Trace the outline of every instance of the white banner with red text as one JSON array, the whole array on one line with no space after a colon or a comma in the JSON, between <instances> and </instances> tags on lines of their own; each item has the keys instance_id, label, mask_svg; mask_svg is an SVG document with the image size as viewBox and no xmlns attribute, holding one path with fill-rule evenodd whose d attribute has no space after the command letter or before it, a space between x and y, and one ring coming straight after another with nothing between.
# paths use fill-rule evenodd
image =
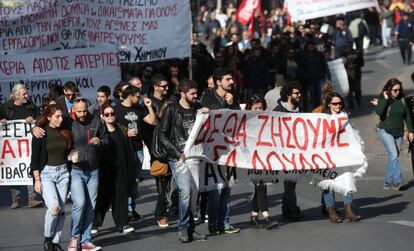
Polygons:
<instances>
[{"instance_id":1,"label":"white banner with red text","mask_svg":"<svg viewBox=\"0 0 414 251\"><path fill-rule=\"evenodd\" d=\"M0 54L12 54L40 50L67 49L89 47L98 47L104 44L117 45L121 53L121 62L143 62L173 58L181 58L190 56L191 27L190 2L179 0L87 0L83 1L65 0L22 0L0 5Z\"/></svg>"},{"instance_id":2,"label":"white banner with red text","mask_svg":"<svg viewBox=\"0 0 414 251\"><path fill-rule=\"evenodd\" d=\"M353 129L346 114L335 115L303 113L289 113L222 110L215 110L205 114L198 114L184 151L187 158L198 158L213 165L218 165L228 167L234 167L237 172L239 180L252 180L263 179L270 182L276 179L307 180L312 182L325 189L331 189L344 194L356 191L355 180L365 174L367 167L367 163L363 150L363 144L359 136ZM209 168L207 174L213 170L218 168Z\"/></svg>"},{"instance_id":3,"label":"white banner with red text","mask_svg":"<svg viewBox=\"0 0 414 251\"><path fill-rule=\"evenodd\" d=\"M377 7L378 3L377 0L290 0L286 2L289 13L291 16L292 21L306 20L323 17L339 14L350 12L352 11L365 9L371 7Z\"/></svg>"},{"instance_id":4,"label":"white banner with red text","mask_svg":"<svg viewBox=\"0 0 414 251\"><path fill-rule=\"evenodd\" d=\"M61 50L38 53L28 53L2 56L0 60L0 104L5 103L9 97L12 88L14 84L19 83L24 84L28 90L30 98L36 105L40 105L43 97L48 96L50 84L64 85L68 81L73 81L79 89L82 96L88 99L93 103L96 97L96 90L102 85L106 85L112 88L121 80L120 61L120 55L115 46L101 46L98 48L87 48L68 50Z\"/></svg>"},{"instance_id":5,"label":"white banner with red text","mask_svg":"<svg viewBox=\"0 0 414 251\"><path fill-rule=\"evenodd\" d=\"M33 185L32 179L30 173L31 149L31 141L32 137L31 130L34 125L27 123L23 120L10 120L3 124L0 124L0 185Z\"/></svg>"}]
</instances>

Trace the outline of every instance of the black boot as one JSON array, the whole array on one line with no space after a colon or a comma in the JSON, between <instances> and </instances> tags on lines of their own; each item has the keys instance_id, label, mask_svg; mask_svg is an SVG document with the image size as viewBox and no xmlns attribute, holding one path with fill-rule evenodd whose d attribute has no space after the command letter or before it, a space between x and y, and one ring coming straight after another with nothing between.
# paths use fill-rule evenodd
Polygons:
<instances>
[{"instance_id":1,"label":"black boot","mask_svg":"<svg viewBox=\"0 0 414 251\"><path fill-rule=\"evenodd\" d=\"M43 247L44 251L53 251L52 240L53 239L49 237L45 237L44 243Z\"/></svg>"}]
</instances>

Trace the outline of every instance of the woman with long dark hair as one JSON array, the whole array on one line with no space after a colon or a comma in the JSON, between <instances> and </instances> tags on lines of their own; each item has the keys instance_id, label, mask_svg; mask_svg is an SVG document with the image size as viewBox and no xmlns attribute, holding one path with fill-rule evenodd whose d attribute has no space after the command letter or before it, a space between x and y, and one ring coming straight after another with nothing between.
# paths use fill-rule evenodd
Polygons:
<instances>
[{"instance_id":1,"label":"woman with long dark hair","mask_svg":"<svg viewBox=\"0 0 414 251\"><path fill-rule=\"evenodd\" d=\"M36 192L41 193L45 202L47 209L45 217L44 232L45 239L44 244L44 250L47 251L63 250L59 244L63 228L65 215L64 216L66 198L69 186L69 172L67 166L67 161L68 153L72 143L71 133L63 127L63 110L56 105L51 105L46 107L39 119L38 118L37 126L45 130L45 136L42 138L33 137L32 142L31 168L34 179L34 187Z\"/></svg>"},{"instance_id":2,"label":"woman with long dark hair","mask_svg":"<svg viewBox=\"0 0 414 251\"><path fill-rule=\"evenodd\" d=\"M392 188L394 190L399 190L403 183L400 167L399 157L401 148L401 144L404 132L404 120L409 133L408 135L410 143L414 139L412 118L409 109L404 100L404 94L402 84L398 79L392 78L385 84L380 95L376 109L376 114L380 117L377 125L378 129L378 135L381 141L384 145L388 156L387 167L385 175L383 188L387 190Z\"/></svg>"},{"instance_id":3,"label":"woman with long dark hair","mask_svg":"<svg viewBox=\"0 0 414 251\"><path fill-rule=\"evenodd\" d=\"M324 102L324 107L323 112L329 114L340 114L344 112L344 101L341 95L333 91L325 95ZM335 200L333 191L327 190L323 190L323 199L325 203L328 216L330 221L334 223L341 223L342 221L338 215L335 206ZM344 222L348 222L359 221L362 217L354 213L352 209L352 205L353 197L351 193L343 196L344 210Z\"/></svg>"},{"instance_id":4,"label":"woman with long dark hair","mask_svg":"<svg viewBox=\"0 0 414 251\"><path fill-rule=\"evenodd\" d=\"M129 233L134 231L134 228L128 225L128 197L132 194L134 186L136 186L132 148L132 144L128 137L125 129L116 123L116 116L114 108L109 105L103 108L102 118L106 126L108 132L110 144L102 153L101 166L99 179L99 186L97 203L95 211L94 228L94 233L97 233L98 227L102 226L106 212L109 210L109 206L112 205L112 216L117 229L121 233Z\"/></svg>"}]
</instances>

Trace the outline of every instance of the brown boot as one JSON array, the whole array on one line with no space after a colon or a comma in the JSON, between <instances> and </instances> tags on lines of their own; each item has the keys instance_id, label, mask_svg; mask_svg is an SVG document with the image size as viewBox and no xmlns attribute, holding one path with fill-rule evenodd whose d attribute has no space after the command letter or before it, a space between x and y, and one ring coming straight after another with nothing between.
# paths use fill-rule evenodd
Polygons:
<instances>
[{"instance_id":1,"label":"brown boot","mask_svg":"<svg viewBox=\"0 0 414 251\"><path fill-rule=\"evenodd\" d=\"M13 202L12 200L11 209L15 209L20 208L20 199L14 199Z\"/></svg>"},{"instance_id":2,"label":"brown boot","mask_svg":"<svg viewBox=\"0 0 414 251\"><path fill-rule=\"evenodd\" d=\"M341 223L342 221L338 215L335 208L333 207L327 209L329 220L333 223Z\"/></svg>"},{"instance_id":3,"label":"brown boot","mask_svg":"<svg viewBox=\"0 0 414 251\"><path fill-rule=\"evenodd\" d=\"M28 207L33 208L39 207L43 205L43 202L41 200L37 200L33 198L34 199L30 199L28 205Z\"/></svg>"},{"instance_id":4,"label":"brown boot","mask_svg":"<svg viewBox=\"0 0 414 251\"><path fill-rule=\"evenodd\" d=\"M352 205L350 204L346 204L344 208L345 209L344 218L344 222L346 223L358 221L362 218L360 215L354 214L352 210Z\"/></svg>"}]
</instances>

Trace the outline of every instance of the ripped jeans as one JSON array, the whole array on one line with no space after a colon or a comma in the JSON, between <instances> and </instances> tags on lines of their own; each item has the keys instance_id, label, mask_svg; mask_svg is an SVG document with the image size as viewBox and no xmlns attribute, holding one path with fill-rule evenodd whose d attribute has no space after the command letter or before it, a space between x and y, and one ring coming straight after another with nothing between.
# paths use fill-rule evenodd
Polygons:
<instances>
[{"instance_id":1,"label":"ripped jeans","mask_svg":"<svg viewBox=\"0 0 414 251\"><path fill-rule=\"evenodd\" d=\"M50 166L46 165L40 174L42 186L42 195L46 205L47 209L45 217L44 232L44 236L52 238L53 243L59 244L63 228L65 216L65 204L69 186L69 173L66 167L66 163L58 166Z\"/></svg>"}]
</instances>

